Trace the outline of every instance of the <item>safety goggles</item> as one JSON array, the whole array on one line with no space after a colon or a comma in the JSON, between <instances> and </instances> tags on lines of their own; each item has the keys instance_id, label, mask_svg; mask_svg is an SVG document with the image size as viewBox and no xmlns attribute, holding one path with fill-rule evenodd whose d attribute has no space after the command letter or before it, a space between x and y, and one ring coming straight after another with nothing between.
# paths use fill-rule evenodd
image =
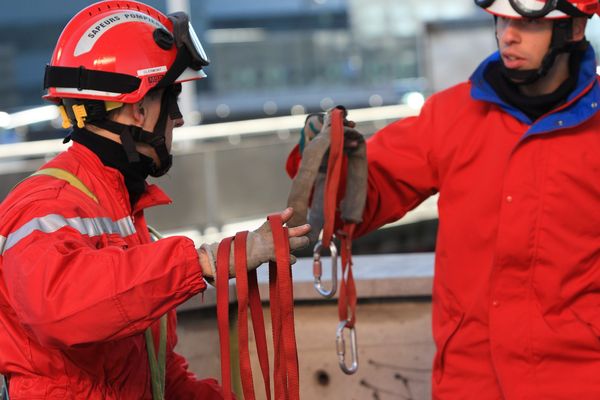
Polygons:
<instances>
[{"instance_id":1,"label":"safety goggles","mask_svg":"<svg viewBox=\"0 0 600 400\"><path fill-rule=\"evenodd\" d=\"M198 70L205 66L209 65L209 60L195 31L189 20L189 16L183 12L177 12L168 15L169 20L173 23L173 33L175 44L180 51L183 48L187 49L191 58L189 67Z\"/></svg>"},{"instance_id":2,"label":"safety goggles","mask_svg":"<svg viewBox=\"0 0 600 400\"><path fill-rule=\"evenodd\" d=\"M159 46L168 50L174 45L177 49L177 55L173 63L165 75L156 86L156 88L163 88L172 84L177 81L180 82L189 79L183 78L190 70L198 71L202 77L206 76L201 69L209 64L209 60L190 22L187 14L183 12L178 12L167 15L173 25L173 34L161 28L156 29L154 33L154 39Z\"/></svg>"},{"instance_id":3,"label":"safety goggles","mask_svg":"<svg viewBox=\"0 0 600 400\"><path fill-rule=\"evenodd\" d=\"M589 17L595 13L598 7L598 0L583 0L574 4L566 0L474 0L476 5L484 9L489 8L496 1L508 2L514 11L524 18L543 18L553 11L559 11L569 16L576 17Z\"/></svg>"}]
</instances>

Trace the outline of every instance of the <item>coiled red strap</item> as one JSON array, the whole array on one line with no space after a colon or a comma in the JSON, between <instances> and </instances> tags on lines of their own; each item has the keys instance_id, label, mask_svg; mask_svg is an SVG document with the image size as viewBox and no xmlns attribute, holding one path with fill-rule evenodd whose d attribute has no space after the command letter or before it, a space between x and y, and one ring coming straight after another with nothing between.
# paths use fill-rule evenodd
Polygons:
<instances>
[{"instance_id":1,"label":"coiled red strap","mask_svg":"<svg viewBox=\"0 0 600 400\"><path fill-rule=\"evenodd\" d=\"M227 238L222 241L217 252L217 314L220 339L222 383L225 399L232 399L231 380L231 368L229 334L229 284L228 279L229 259L232 241L234 245L234 255L238 304L238 342L240 357L240 370L243 394L246 400L254 400L255 396L248 344L248 306L251 315L258 356L267 398L271 400L269 365L265 327L257 280L256 271L247 272L246 244L248 232L240 232L233 238ZM269 268L269 285L274 355L274 398L278 400L299 400L299 378L296 342L295 338L292 277L290 263L288 233L279 214L272 214L268 218L272 232L276 255L276 262L271 262Z\"/></svg>"}]
</instances>

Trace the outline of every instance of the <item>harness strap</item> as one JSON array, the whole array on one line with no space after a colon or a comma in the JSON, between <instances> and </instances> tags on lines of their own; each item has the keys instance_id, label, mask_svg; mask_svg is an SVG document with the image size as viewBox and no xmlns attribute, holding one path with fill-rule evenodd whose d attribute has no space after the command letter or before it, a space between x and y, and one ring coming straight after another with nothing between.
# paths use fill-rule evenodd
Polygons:
<instances>
[{"instance_id":1,"label":"harness strap","mask_svg":"<svg viewBox=\"0 0 600 400\"><path fill-rule=\"evenodd\" d=\"M0 383L2 386L2 391L0 394L0 400L9 400L9 398L7 380L4 375L0 375Z\"/></svg>"},{"instance_id":2,"label":"harness strap","mask_svg":"<svg viewBox=\"0 0 600 400\"><path fill-rule=\"evenodd\" d=\"M167 313L160 318L158 358L156 355L155 345L151 328L147 328L144 333L150 367L152 388L153 396L153 400L163 400L165 396L166 366L166 347L168 322ZM157 230L150 226L147 227L153 239L158 240L164 238Z\"/></svg>"},{"instance_id":3,"label":"harness strap","mask_svg":"<svg viewBox=\"0 0 600 400\"><path fill-rule=\"evenodd\" d=\"M248 232L240 232L234 237L225 238L220 244L217 253L217 313L220 339L222 384L225 400L232 399L229 330L228 274L231 246L233 241L238 303L238 342L240 358L240 372L243 392L245 400L254 400L255 396L248 345L248 306L250 310L259 361L267 399L271 400L269 365L266 335L256 271L247 272L246 244ZM271 262L269 268L269 285L274 357L273 379L274 387L274 398L278 400L299 400L299 382L298 363L294 323L292 278L290 265L288 231L279 215L270 215L268 219L272 230L276 254L276 262Z\"/></svg>"},{"instance_id":4,"label":"harness strap","mask_svg":"<svg viewBox=\"0 0 600 400\"><path fill-rule=\"evenodd\" d=\"M167 315L165 314L160 319L159 351L157 358L151 328L147 328L144 332L150 367L152 387L153 400L163 400L165 391L166 369L166 348L167 326Z\"/></svg>"},{"instance_id":5,"label":"harness strap","mask_svg":"<svg viewBox=\"0 0 600 400\"><path fill-rule=\"evenodd\" d=\"M60 179L67 182L85 194L97 203L99 202L97 198L93 192L77 177L71 173L65 170L57 168L45 168L47 169L42 169L35 172L29 176L37 176L42 175L51 176L55 178Z\"/></svg>"},{"instance_id":6,"label":"harness strap","mask_svg":"<svg viewBox=\"0 0 600 400\"><path fill-rule=\"evenodd\" d=\"M145 330L145 338L149 361L152 383L153 400L163 400L165 388L166 350L167 322L167 315L163 315L160 320L159 352L157 360L152 332L150 327ZM98 199L90 189L74 175L68 171L57 168L47 168L36 171L29 177L43 175L49 176L66 181L73 186L81 191L97 203ZM158 239L163 238L157 231L148 226L150 233ZM6 393L6 399L8 399L8 393Z\"/></svg>"}]
</instances>

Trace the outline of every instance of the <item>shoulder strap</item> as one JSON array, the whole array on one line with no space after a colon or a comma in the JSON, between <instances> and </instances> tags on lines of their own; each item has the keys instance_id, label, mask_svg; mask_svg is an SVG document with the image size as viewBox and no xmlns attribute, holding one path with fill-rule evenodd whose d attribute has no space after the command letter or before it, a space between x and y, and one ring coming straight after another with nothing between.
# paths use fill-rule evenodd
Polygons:
<instances>
[{"instance_id":1,"label":"shoulder strap","mask_svg":"<svg viewBox=\"0 0 600 400\"><path fill-rule=\"evenodd\" d=\"M36 171L29 177L43 175L51 176L55 178L63 180L67 182L73 186L78 189L92 199L97 203L99 202L95 195L81 180L71 173L65 170L57 168L47 168Z\"/></svg>"},{"instance_id":2,"label":"shoulder strap","mask_svg":"<svg viewBox=\"0 0 600 400\"><path fill-rule=\"evenodd\" d=\"M149 362L150 366L153 400L164 400L166 371L166 347L167 325L168 323L166 314L160 318L159 343L158 356L156 353L152 331L149 326L145 331L145 338Z\"/></svg>"}]
</instances>

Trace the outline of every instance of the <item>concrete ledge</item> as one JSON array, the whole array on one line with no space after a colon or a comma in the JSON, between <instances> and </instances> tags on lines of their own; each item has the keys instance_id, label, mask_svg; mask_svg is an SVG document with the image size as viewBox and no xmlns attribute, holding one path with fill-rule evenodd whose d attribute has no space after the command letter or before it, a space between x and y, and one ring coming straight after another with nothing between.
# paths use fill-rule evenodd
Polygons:
<instances>
[{"instance_id":1,"label":"concrete ledge","mask_svg":"<svg viewBox=\"0 0 600 400\"><path fill-rule=\"evenodd\" d=\"M434 253L415 253L413 254L397 254L353 256L354 264L353 271L357 287L357 291L360 299L371 298L393 298L431 296L434 259ZM316 292L313 285L313 258L300 258L293 267L294 291L295 301L326 300ZM210 286L205 292L195 297L178 307L178 311L186 311L201 308L216 307L216 289ZM268 269L264 266L260 266L258 275L261 297L266 303L268 300ZM326 257L323 261L324 274L323 278L325 286L329 287L329 280L330 274L328 270L331 262ZM231 302L236 300L235 280L230 280L229 297ZM338 268L338 277L341 277L341 270ZM337 299L337 295L331 301Z\"/></svg>"}]
</instances>

